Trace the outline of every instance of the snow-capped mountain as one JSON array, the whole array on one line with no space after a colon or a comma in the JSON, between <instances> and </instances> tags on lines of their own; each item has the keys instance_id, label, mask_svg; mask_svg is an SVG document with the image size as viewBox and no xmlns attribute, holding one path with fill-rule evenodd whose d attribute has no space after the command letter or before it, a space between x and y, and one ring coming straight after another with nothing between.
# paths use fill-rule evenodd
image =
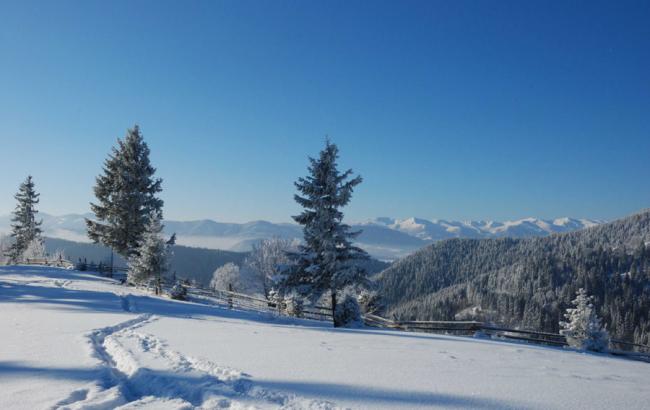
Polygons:
<instances>
[{"instance_id":1,"label":"snow-capped mountain","mask_svg":"<svg viewBox=\"0 0 650 410\"><path fill-rule=\"evenodd\" d=\"M435 241L453 238L481 238L542 236L581 229L600 224L604 221L585 219L563 218L551 220L532 218L501 222L491 221L462 221L430 220L419 218L400 219L385 217L380 217L365 222L353 224L353 229L362 231L357 242L373 256L380 259L391 260L404 256ZM262 239L276 236L290 239L303 237L299 225L288 223L273 223L266 221L255 221L244 223L225 223L206 219L193 221L165 221L165 230L169 233L175 232L178 237L178 244L189 246L240 251L250 250L252 244ZM47 236L82 242L87 242L85 219L93 214L72 214L57 216L40 213L43 223L42 228ZM0 232L8 232L10 228L10 215L0 216Z\"/></svg>"},{"instance_id":2,"label":"snow-capped mountain","mask_svg":"<svg viewBox=\"0 0 650 410\"><path fill-rule=\"evenodd\" d=\"M562 218L551 220L532 218L527 218L511 221L500 222L494 221L461 221L429 220L418 218L396 219L385 217L380 217L365 223L366 226L382 226L405 233L426 241L434 241L452 238L474 238L543 236L555 233L567 232L590 227L603 223L603 221L586 219Z\"/></svg>"}]
</instances>

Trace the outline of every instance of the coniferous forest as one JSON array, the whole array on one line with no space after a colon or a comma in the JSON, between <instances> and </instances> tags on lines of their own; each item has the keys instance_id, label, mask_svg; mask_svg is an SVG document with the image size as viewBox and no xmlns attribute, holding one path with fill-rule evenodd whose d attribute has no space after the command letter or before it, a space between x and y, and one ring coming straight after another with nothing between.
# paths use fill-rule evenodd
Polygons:
<instances>
[{"instance_id":1,"label":"coniferous forest","mask_svg":"<svg viewBox=\"0 0 650 410\"><path fill-rule=\"evenodd\" d=\"M647 246L650 241L650 211L644 211L627 218L584 230L541 238L511 239L452 239L431 245L397 262L377 276L376 285L384 298L386 314L397 319L437 320L474 319L558 333L560 319L579 288L585 288L589 294L594 296L594 303L612 337L647 345L650 334L650 251Z\"/></svg>"}]
</instances>

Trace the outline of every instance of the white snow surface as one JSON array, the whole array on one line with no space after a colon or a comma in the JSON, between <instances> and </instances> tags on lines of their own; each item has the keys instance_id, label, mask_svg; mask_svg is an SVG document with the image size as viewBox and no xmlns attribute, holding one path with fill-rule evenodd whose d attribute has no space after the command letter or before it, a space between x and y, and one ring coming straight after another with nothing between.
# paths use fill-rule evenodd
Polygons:
<instances>
[{"instance_id":1,"label":"white snow surface","mask_svg":"<svg viewBox=\"0 0 650 410\"><path fill-rule=\"evenodd\" d=\"M650 364L602 355L586 354L560 349L479 339L370 329L334 329L324 323L275 317L268 314L229 310L225 308L168 300L86 273L50 268L28 267L0 267L0 409L218 409L222 408L301 409L418 409L422 408L483 409L644 409L650 401Z\"/></svg>"}]
</instances>

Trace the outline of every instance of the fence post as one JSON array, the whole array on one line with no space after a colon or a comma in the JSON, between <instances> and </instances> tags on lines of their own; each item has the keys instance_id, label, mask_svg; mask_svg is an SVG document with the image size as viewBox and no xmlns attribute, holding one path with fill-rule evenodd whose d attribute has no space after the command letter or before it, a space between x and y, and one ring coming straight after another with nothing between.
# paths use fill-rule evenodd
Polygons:
<instances>
[{"instance_id":1,"label":"fence post","mask_svg":"<svg viewBox=\"0 0 650 410\"><path fill-rule=\"evenodd\" d=\"M111 248L110 265L110 276L112 279L114 272L114 252L112 246Z\"/></svg>"},{"instance_id":2,"label":"fence post","mask_svg":"<svg viewBox=\"0 0 650 410\"><path fill-rule=\"evenodd\" d=\"M228 288L229 292L227 300L229 308L229 309L233 309L233 298L232 293L233 291L232 284L229 284Z\"/></svg>"}]
</instances>

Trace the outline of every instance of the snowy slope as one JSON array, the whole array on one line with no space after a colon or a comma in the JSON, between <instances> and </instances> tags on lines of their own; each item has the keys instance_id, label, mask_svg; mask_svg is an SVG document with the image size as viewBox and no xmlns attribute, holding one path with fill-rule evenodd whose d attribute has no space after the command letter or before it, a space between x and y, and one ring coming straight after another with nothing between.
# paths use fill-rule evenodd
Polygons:
<instances>
[{"instance_id":1,"label":"snowy slope","mask_svg":"<svg viewBox=\"0 0 650 410\"><path fill-rule=\"evenodd\" d=\"M358 408L373 409L462 408L483 409L646 409L650 394L646 386L650 373L649 364L599 355L581 354L564 350L467 338L363 329L333 329L322 323L293 320L157 298L81 272L29 267L1 267L0 272L0 326L3 330L0 342L0 409L75 408L279 408L302 409Z\"/></svg>"}]
</instances>

